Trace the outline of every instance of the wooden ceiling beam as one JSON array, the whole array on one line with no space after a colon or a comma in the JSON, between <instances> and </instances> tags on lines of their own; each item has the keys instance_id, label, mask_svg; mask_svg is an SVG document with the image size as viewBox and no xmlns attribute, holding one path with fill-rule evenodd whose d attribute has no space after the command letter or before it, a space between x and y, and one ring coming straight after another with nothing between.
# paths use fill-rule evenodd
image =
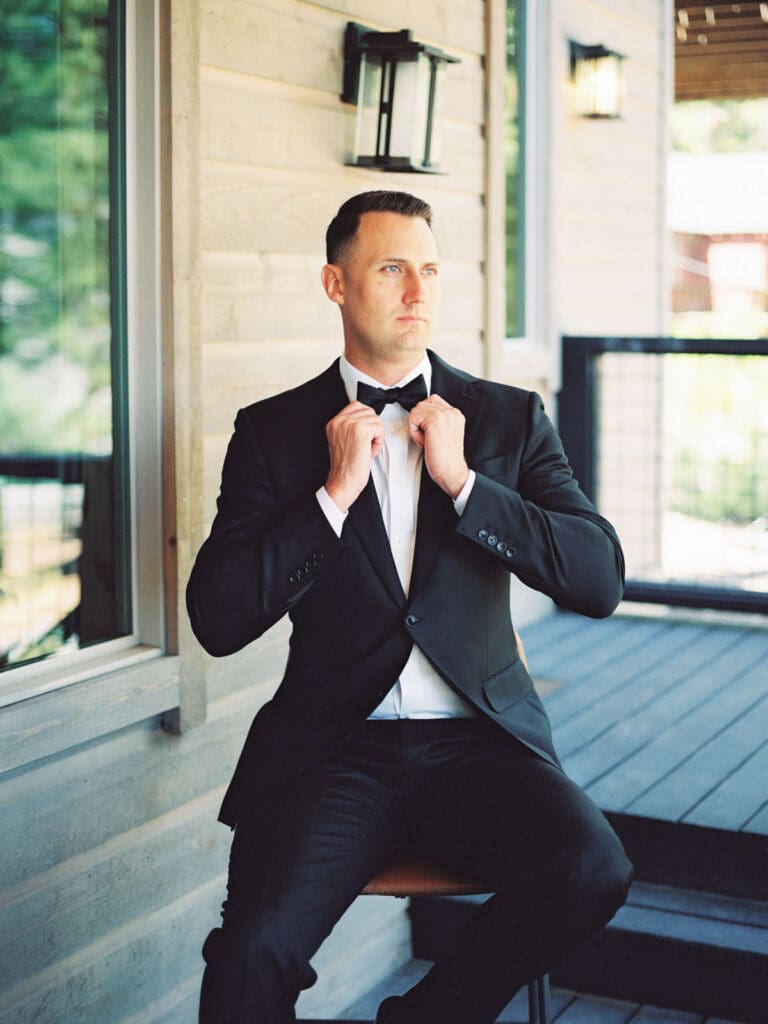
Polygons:
<instances>
[{"instance_id":1,"label":"wooden ceiling beam","mask_svg":"<svg viewBox=\"0 0 768 1024\"><path fill-rule=\"evenodd\" d=\"M759 4L753 0L741 2L739 13L733 11L734 4L728 0L713 0L709 3L690 3L685 0L675 0L675 91L677 100L711 98L754 98L768 96L768 25L760 15ZM683 10L687 16L686 41L676 37L681 24L679 14ZM706 20L705 7L711 8L714 18L713 26ZM697 40L699 35L707 36L705 45Z\"/></svg>"}]
</instances>

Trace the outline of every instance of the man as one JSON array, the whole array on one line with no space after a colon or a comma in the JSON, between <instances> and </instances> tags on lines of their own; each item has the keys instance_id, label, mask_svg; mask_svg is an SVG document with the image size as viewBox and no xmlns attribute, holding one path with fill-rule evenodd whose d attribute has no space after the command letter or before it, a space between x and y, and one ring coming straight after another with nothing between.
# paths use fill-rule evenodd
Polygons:
<instances>
[{"instance_id":1,"label":"man","mask_svg":"<svg viewBox=\"0 0 768 1024\"><path fill-rule=\"evenodd\" d=\"M316 979L308 960L371 876L398 853L419 857L488 883L493 895L443 959L408 994L383 1001L377 1024L485 1024L494 1020L517 989L574 949L608 920L625 899L631 869L616 837L599 811L560 769L545 713L517 651L509 610L509 572L566 607L591 616L610 615L623 593L623 559L616 533L580 492L537 395L458 372L427 350L437 313L440 267L427 204L402 192L369 192L346 201L328 228L323 288L341 312L344 356L313 381L240 411L224 465L217 517L195 564L188 590L188 607L197 638L215 656L240 650L288 612L294 626L283 682L254 720L220 815L235 830L223 923L206 941L200 1020L205 1024L288 1024L299 993Z\"/></svg>"}]
</instances>

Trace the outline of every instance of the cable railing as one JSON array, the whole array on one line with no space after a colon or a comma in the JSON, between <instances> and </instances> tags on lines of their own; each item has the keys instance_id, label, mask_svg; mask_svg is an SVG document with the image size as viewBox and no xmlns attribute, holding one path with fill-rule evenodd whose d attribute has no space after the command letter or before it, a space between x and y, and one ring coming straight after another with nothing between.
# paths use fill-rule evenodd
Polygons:
<instances>
[{"instance_id":1,"label":"cable railing","mask_svg":"<svg viewBox=\"0 0 768 1024\"><path fill-rule=\"evenodd\" d=\"M618 529L627 555L627 600L768 613L768 358L768 340L692 339L657 337L564 337L563 342L563 376L559 407L559 428L572 468L583 489Z\"/></svg>"}]
</instances>

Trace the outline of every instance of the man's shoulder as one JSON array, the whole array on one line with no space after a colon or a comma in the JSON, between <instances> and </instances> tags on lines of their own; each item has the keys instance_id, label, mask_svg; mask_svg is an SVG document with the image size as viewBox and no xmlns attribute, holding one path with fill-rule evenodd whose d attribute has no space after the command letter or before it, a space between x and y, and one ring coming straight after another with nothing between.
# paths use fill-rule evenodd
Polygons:
<instances>
[{"instance_id":1,"label":"man's shoulder","mask_svg":"<svg viewBox=\"0 0 768 1024\"><path fill-rule=\"evenodd\" d=\"M481 395L508 408L513 407L528 408L533 404L542 404L542 400L538 394L530 390L517 386L483 378L451 365L434 353L429 353L434 367L439 367L438 374L442 373L451 375L456 380L462 384L465 393Z\"/></svg>"}]
</instances>

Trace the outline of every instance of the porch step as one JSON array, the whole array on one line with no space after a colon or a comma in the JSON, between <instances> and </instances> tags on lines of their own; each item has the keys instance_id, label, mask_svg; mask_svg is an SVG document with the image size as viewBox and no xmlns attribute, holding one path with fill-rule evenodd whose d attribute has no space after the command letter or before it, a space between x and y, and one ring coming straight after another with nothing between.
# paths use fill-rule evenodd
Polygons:
<instances>
[{"instance_id":1,"label":"porch step","mask_svg":"<svg viewBox=\"0 0 768 1024\"><path fill-rule=\"evenodd\" d=\"M606 929L552 973L553 984L570 989L757 1024L768 1022L768 905L762 902L638 882L632 888L629 900ZM485 897L444 898L426 897L413 900L410 909L414 956L433 960L469 918L473 910Z\"/></svg>"},{"instance_id":2,"label":"porch step","mask_svg":"<svg viewBox=\"0 0 768 1024\"><path fill-rule=\"evenodd\" d=\"M653 819L610 811L606 816L621 839L628 856L634 865L636 879L661 885L721 894L751 900L768 901L768 837L757 833L705 827L686 823Z\"/></svg>"}]
</instances>

